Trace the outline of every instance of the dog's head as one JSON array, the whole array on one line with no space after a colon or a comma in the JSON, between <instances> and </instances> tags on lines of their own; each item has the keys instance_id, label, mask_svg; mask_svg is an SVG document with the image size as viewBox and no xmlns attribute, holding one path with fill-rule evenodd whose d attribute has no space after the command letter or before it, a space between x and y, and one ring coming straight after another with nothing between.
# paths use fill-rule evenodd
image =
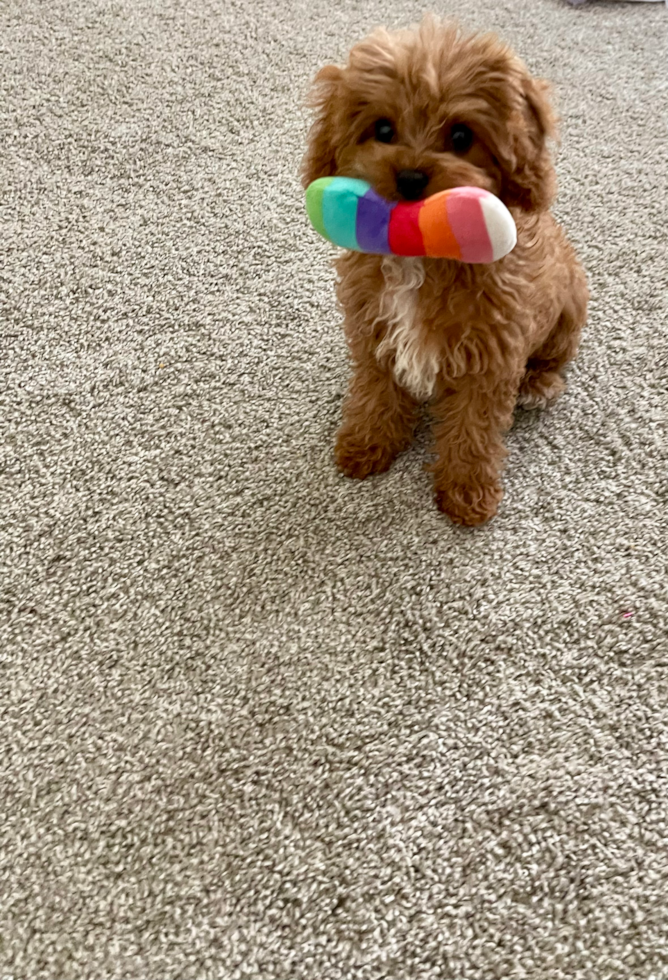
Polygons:
<instances>
[{"instance_id":1,"label":"dog's head","mask_svg":"<svg viewBox=\"0 0 668 980\"><path fill-rule=\"evenodd\" d=\"M555 130L546 84L531 77L522 62L493 35L463 36L457 27L426 18L417 30L391 33L380 29L351 49L347 67L325 66L316 77L311 105L317 110L302 171L305 186L321 176L339 175L366 179L380 195L391 200L416 200L450 187L467 185L482 187L496 194L509 206L517 206L527 211L546 209L551 203L555 185L554 171L546 143Z\"/></svg>"}]
</instances>

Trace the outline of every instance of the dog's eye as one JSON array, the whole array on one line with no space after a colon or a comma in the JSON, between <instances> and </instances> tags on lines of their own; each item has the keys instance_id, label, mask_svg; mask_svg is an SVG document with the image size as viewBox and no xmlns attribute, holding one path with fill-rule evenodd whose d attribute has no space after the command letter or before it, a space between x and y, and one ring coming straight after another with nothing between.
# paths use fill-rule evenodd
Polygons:
<instances>
[{"instance_id":1,"label":"dog's eye","mask_svg":"<svg viewBox=\"0 0 668 980\"><path fill-rule=\"evenodd\" d=\"M457 154L465 154L472 146L474 135L471 129L466 124L455 124L451 129L450 134L450 138L453 152Z\"/></svg>"},{"instance_id":2,"label":"dog's eye","mask_svg":"<svg viewBox=\"0 0 668 980\"><path fill-rule=\"evenodd\" d=\"M383 143L391 143L395 134L393 125L388 119L383 118L376 121L374 128L374 135L376 140Z\"/></svg>"}]
</instances>

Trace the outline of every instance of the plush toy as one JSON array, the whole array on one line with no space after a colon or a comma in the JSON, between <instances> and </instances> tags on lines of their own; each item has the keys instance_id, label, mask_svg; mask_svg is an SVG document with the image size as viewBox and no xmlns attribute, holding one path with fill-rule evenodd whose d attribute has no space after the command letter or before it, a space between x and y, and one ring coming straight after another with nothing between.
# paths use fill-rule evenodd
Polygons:
<instances>
[{"instance_id":1,"label":"plush toy","mask_svg":"<svg viewBox=\"0 0 668 980\"><path fill-rule=\"evenodd\" d=\"M379 196L366 181L343 177L325 177L312 182L306 190L306 205L309 218L316 231L335 245L367 253L456 259L466 263L490 263L506 255L516 245L516 226L507 208L497 197L478 187L458 187L442 191L417 202L391 202Z\"/></svg>"}]
</instances>

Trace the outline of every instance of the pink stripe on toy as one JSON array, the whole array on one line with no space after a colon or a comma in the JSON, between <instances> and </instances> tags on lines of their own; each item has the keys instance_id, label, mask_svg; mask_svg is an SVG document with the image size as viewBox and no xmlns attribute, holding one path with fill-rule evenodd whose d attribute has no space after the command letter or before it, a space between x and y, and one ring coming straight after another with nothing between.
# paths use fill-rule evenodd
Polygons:
<instances>
[{"instance_id":1,"label":"pink stripe on toy","mask_svg":"<svg viewBox=\"0 0 668 980\"><path fill-rule=\"evenodd\" d=\"M494 259L494 251L487 228L481 198L489 194L481 188L457 187L448 191L446 202L448 221L460 248L461 260L468 263L491 263Z\"/></svg>"}]
</instances>

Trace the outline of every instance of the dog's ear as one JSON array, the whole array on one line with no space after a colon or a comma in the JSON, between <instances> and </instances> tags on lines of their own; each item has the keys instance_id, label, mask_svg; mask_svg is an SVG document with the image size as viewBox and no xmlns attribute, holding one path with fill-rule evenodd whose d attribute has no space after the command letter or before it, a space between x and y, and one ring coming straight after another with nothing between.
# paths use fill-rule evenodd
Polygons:
<instances>
[{"instance_id":1,"label":"dog's ear","mask_svg":"<svg viewBox=\"0 0 668 980\"><path fill-rule=\"evenodd\" d=\"M532 78L523 72L520 84L521 91L519 107L510 126L512 153L512 165L505 172L502 196L507 204L515 204L527 211L537 211L546 210L552 202L556 189L556 178L554 168L547 143L548 139L556 137L556 123L549 96L550 90L548 83Z\"/></svg>"},{"instance_id":2,"label":"dog's ear","mask_svg":"<svg viewBox=\"0 0 668 980\"><path fill-rule=\"evenodd\" d=\"M307 151L302 163L301 173L304 188L320 177L331 176L336 172L335 147L333 136L334 118L338 89L342 74L341 69L333 65L329 65L320 70L315 79L309 101L310 107L316 109L316 116L309 133Z\"/></svg>"}]
</instances>

